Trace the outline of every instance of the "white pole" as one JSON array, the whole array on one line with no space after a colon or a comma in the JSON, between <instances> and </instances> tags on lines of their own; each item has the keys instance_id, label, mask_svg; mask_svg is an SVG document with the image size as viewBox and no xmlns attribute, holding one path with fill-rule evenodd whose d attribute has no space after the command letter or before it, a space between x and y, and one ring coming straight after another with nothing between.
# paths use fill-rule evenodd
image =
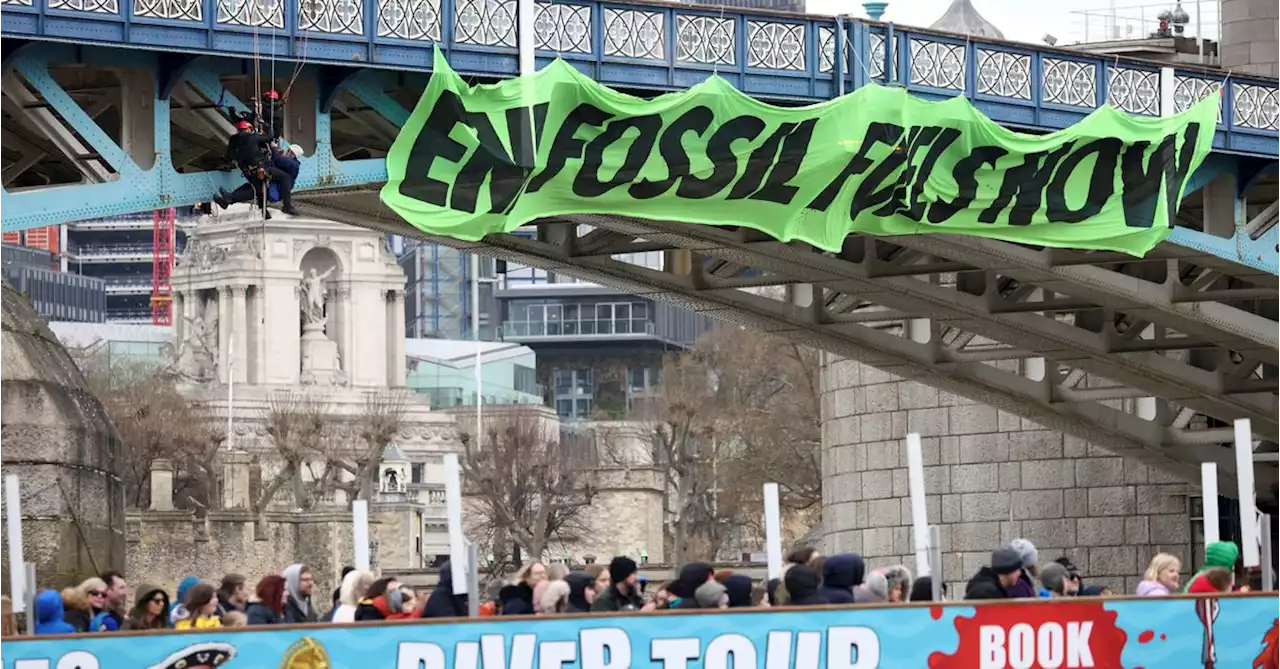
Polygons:
<instances>
[{"instance_id":1,"label":"white pole","mask_svg":"<svg viewBox=\"0 0 1280 669\"><path fill-rule=\"evenodd\" d=\"M228 451L234 450L232 446L233 442L233 419L234 413L233 406L234 396L233 392L234 380L233 350L234 340L234 336L229 336L227 347L227 368L228 372L227 379L227 447Z\"/></svg>"},{"instance_id":2,"label":"white pole","mask_svg":"<svg viewBox=\"0 0 1280 669\"><path fill-rule=\"evenodd\" d=\"M7 533L7 541L10 581L10 594L14 613L24 612L27 599L25 595L26 585L22 530L19 479L17 475L9 474L4 478Z\"/></svg>"},{"instance_id":3,"label":"white pole","mask_svg":"<svg viewBox=\"0 0 1280 669\"><path fill-rule=\"evenodd\" d=\"M467 553L468 561L468 591L475 594L468 596L468 617L475 618L479 618L479 605L480 607L478 564L478 548L476 544L468 542L468 549Z\"/></svg>"},{"instance_id":4,"label":"white pole","mask_svg":"<svg viewBox=\"0 0 1280 669\"><path fill-rule=\"evenodd\" d=\"M354 565L357 570L366 571L370 570L370 549L368 515L368 501L360 499L352 502L353 537L355 560Z\"/></svg>"},{"instance_id":5,"label":"white pole","mask_svg":"<svg viewBox=\"0 0 1280 669\"><path fill-rule=\"evenodd\" d=\"M766 547L768 570L769 579L782 578L782 555L780 521L779 491L777 483L765 483L763 487L765 520Z\"/></svg>"},{"instance_id":6,"label":"white pole","mask_svg":"<svg viewBox=\"0 0 1280 669\"><path fill-rule=\"evenodd\" d=\"M1271 527L1271 514L1260 514L1260 531L1262 559L1261 569L1262 573L1262 586L1264 591L1271 592L1275 590L1274 549Z\"/></svg>"},{"instance_id":7,"label":"white pole","mask_svg":"<svg viewBox=\"0 0 1280 669\"><path fill-rule=\"evenodd\" d=\"M1250 419L1237 419L1234 423L1238 494L1239 498L1239 514L1241 525L1241 553L1244 567L1251 568L1259 566L1260 562L1258 539L1258 528L1254 476L1253 443Z\"/></svg>"},{"instance_id":8,"label":"white pole","mask_svg":"<svg viewBox=\"0 0 1280 669\"><path fill-rule=\"evenodd\" d=\"M480 310L479 299L480 294L479 287L480 264L478 255L473 253L471 257L471 272L472 276L471 299L471 318L472 332L475 346L474 380L476 388L476 416L475 447L479 448L482 444L482 414L483 396L482 357L483 347L480 336L479 323L479 314Z\"/></svg>"},{"instance_id":9,"label":"white pole","mask_svg":"<svg viewBox=\"0 0 1280 669\"><path fill-rule=\"evenodd\" d=\"M535 15L534 0L518 0L517 29L519 75L526 75L533 74L536 68L534 55L535 41L534 21Z\"/></svg>"},{"instance_id":10,"label":"white pole","mask_svg":"<svg viewBox=\"0 0 1280 669\"><path fill-rule=\"evenodd\" d=\"M444 456L446 496L446 507L450 545L451 573L453 585L453 593L457 595L468 594L468 548L464 537L462 523L461 471L458 454L450 453Z\"/></svg>"},{"instance_id":11,"label":"white pole","mask_svg":"<svg viewBox=\"0 0 1280 669\"><path fill-rule=\"evenodd\" d=\"M927 517L925 486L923 472L921 439L919 433L909 433L907 437L908 477L912 515L913 534L914 535L917 576L927 576L931 574L929 559L929 533Z\"/></svg>"},{"instance_id":12,"label":"white pole","mask_svg":"<svg viewBox=\"0 0 1280 669\"><path fill-rule=\"evenodd\" d=\"M1206 546L1220 540L1218 501L1218 488L1217 467L1216 463L1202 463L1202 510L1204 541Z\"/></svg>"}]
</instances>

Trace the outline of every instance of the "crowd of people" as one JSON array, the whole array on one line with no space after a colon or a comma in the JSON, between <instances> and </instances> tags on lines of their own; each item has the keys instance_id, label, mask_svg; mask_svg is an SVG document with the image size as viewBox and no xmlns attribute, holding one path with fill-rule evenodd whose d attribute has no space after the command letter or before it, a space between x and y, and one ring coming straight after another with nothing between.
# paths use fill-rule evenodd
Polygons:
<instances>
[{"instance_id":1,"label":"crowd of people","mask_svg":"<svg viewBox=\"0 0 1280 669\"><path fill-rule=\"evenodd\" d=\"M446 562L440 569L437 587L425 598L393 576L346 568L329 602L315 599L315 578L308 566L299 563L264 577L251 589L243 574L226 574L216 586L192 576L181 581L172 599L163 587L138 585L132 608L127 608L129 587L124 576L112 570L59 593L48 589L36 597L36 634L62 634L126 630L189 629L325 622L346 623L395 619L467 617L467 596L454 594L451 565ZM682 566L675 580L651 588L634 560L620 556L605 565L590 565L580 570L536 562L523 566L510 582L491 584L478 608L482 616L701 609L792 607L862 603L890 603L933 600L931 577L914 578L904 565L869 570L859 554L822 555L814 548L801 548L787 556L782 577L758 584L749 577L700 562ZM968 580L963 599L989 599L1112 595L1104 584L1085 585L1078 569L1066 556L1041 566L1035 545L1019 538L993 552L988 563ZM1158 596L1179 592L1202 593L1227 592L1235 589L1233 570L1240 551L1233 542L1215 542L1206 547L1204 566L1183 585L1179 558L1163 553L1154 556L1135 595Z\"/></svg>"}]
</instances>

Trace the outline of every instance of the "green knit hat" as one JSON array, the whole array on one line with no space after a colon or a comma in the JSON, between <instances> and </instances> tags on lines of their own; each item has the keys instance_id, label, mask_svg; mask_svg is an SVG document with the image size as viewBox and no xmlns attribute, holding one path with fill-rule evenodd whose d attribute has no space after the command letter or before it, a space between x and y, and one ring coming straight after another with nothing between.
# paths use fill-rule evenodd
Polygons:
<instances>
[{"instance_id":1,"label":"green knit hat","mask_svg":"<svg viewBox=\"0 0 1280 669\"><path fill-rule=\"evenodd\" d=\"M1187 582L1184 592L1189 588L1192 582L1206 570L1215 567L1220 567L1232 570L1239 556L1239 548L1234 542L1226 541L1216 541L1205 547L1205 558L1201 568Z\"/></svg>"}]
</instances>

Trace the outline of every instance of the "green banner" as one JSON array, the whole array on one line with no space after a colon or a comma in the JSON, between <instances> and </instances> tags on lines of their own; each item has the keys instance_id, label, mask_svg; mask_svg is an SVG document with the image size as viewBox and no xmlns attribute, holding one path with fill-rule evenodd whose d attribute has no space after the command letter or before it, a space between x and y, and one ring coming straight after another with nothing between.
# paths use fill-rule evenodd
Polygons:
<instances>
[{"instance_id":1,"label":"green banner","mask_svg":"<svg viewBox=\"0 0 1280 669\"><path fill-rule=\"evenodd\" d=\"M644 99L598 85L563 60L533 75L482 86L468 86L437 50L433 76L386 158L389 177L380 198L413 226L427 233L474 241L490 233L510 231L536 219L573 214L610 214L700 224L750 227L784 241L800 240L837 252L849 234L892 235L935 233L974 235L1039 246L1120 251L1141 257L1169 234L1187 179L1211 149L1219 100L1212 95L1180 115L1168 118L1134 117L1111 107L1100 108L1070 128L1044 135L1019 134L993 122L960 96L944 102L921 101L900 88L868 85L840 98L805 107L780 107L753 100L716 75L685 91Z\"/></svg>"}]
</instances>

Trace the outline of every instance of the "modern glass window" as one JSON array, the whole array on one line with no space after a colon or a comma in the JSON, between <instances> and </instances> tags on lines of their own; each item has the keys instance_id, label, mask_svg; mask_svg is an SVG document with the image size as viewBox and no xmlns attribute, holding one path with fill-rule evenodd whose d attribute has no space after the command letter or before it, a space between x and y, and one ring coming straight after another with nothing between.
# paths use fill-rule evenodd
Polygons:
<instances>
[{"instance_id":1,"label":"modern glass window","mask_svg":"<svg viewBox=\"0 0 1280 669\"><path fill-rule=\"evenodd\" d=\"M553 374L555 389L555 405L557 413L562 419L587 419L592 412L594 387L592 370L588 368L579 369L554 369Z\"/></svg>"},{"instance_id":2,"label":"modern glass window","mask_svg":"<svg viewBox=\"0 0 1280 669\"><path fill-rule=\"evenodd\" d=\"M563 336L629 334L643 334L649 332L650 305L644 302L579 302L567 303L524 300L509 302L503 331L512 336Z\"/></svg>"}]
</instances>

